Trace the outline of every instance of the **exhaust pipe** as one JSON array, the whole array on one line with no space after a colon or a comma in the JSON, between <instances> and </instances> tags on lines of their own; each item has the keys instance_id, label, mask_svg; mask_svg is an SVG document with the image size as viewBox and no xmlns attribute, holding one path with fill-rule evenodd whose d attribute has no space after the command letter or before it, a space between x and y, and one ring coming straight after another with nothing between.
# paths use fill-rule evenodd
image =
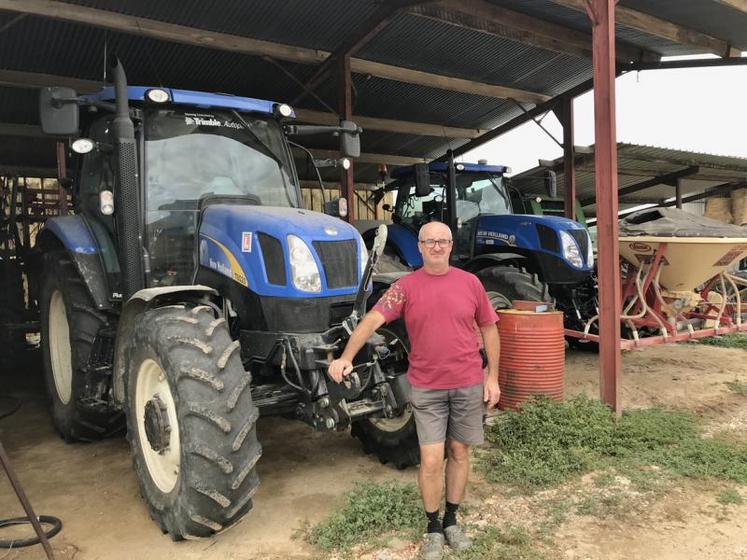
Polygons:
<instances>
[{"instance_id":1,"label":"exhaust pipe","mask_svg":"<svg viewBox=\"0 0 747 560\"><path fill-rule=\"evenodd\" d=\"M141 210L138 183L138 168L134 126L129 114L126 74L120 61L114 56L110 61L110 71L115 89L116 115L113 124L115 151L118 169L119 184L114 193L115 203L115 225L117 230L118 256L124 301L128 300L133 294L144 287L144 283L141 248L142 238L140 227Z\"/></svg>"}]
</instances>

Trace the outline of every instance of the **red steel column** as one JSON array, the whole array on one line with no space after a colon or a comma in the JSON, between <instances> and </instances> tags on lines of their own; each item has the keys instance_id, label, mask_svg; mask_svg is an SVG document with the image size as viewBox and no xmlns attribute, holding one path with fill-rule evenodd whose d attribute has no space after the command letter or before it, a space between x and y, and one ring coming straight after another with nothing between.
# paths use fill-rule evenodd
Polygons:
<instances>
[{"instance_id":1,"label":"red steel column","mask_svg":"<svg viewBox=\"0 0 747 560\"><path fill-rule=\"evenodd\" d=\"M576 186L575 163L574 134L573 111L573 97L568 97L563 100L561 106L563 133L564 157L564 212L566 217L575 221L576 201Z\"/></svg>"},{"instance_id":2,"label":"red steel column","mask_svg":"<svg viewBox=\"0 0 747 560\"><path fill-rule=\"evenodd\" d=\"M615 114L615 0L587 0L587 8L593 29L593 60L595 135L595 185L596 191L599 292L600 306L600 399L619 414L621 409L620 383L621 379L620 332L620 316L621 312L618 234L618 185Z\"/></svg>"},{"instance_id":3,"label":"red steel column","mask_svg":"<svg viewBox=\"0 0 747 560\"><path fill-rule=\"evenodd\" d=\"M339 67L339 115L341 119L348 120L352 120L352 82L350 60L350 56L340 56ZM341 197L347 199L348 213L346 221L351 224L355 218L355 212L353 164L352 160L349 169L341 171L340 185Z\"/></svg>"}]
</instances>

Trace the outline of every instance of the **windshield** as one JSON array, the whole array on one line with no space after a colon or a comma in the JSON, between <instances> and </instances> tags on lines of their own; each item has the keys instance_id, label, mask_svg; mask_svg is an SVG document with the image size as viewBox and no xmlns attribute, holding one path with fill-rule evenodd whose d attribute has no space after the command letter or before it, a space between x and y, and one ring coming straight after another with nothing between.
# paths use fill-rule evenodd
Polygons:
<instances>
[{"instance_id":1,"label":"windshield","mask_svg":"<svg viewBox=\"0 0 747 560\"><path fill-rule=\"evenodd\" d=\"M456 211L461 224L481 215L490 215L511 214L511 208L501 176L484 173L456 173L457 190ZM406 180L398 191L395 215L398 222L418 230L424 224L432 220L446 221L446 205L444 197L445 193L446 175L432 173L430 177L431 191L428 196L417 197L415 186L412 179Z\"/></svg>"},{"instance_id":2,"label":"windshield","mask_svg":"<svg viewBox=\"0 0 747 560\"><path fill-rule=\"evenodd\" d=\"M457 187L457 216L464 222L479 215L511 214L510 203L501 176L484 173L464 173L456 176Z\"/></svg>"},{"instance_id":3,"label":"windshield","mask_svg":"<svg viewBox=\"0 0 747 560\"><path fill-rule=\"evenodd\" d=\"M147 248L150 264L148 286L161 286L192 283L196 265L195 242L200 198L212 195L237 195L246 197L251 203L268 206L299 207L299 197L292 164L281 128L274 120L246 115L242 117L227 111L195 111L167 109L146 112L144 123L145 227Z\"/></svg>"},{"instance_id":4,"label":"windshield","mask_svg":"<svg viewBox=\"0 0 747 560\"><path fill-rule=\"evenodd\" d=\"M192 201L195 209L200 198L209 195L248 195L257 199L257 203L268 206L298 206L299 202L291 165L281 129L275 121L256 117L244 116L243 120L249 127L248 131L240 119L229 112L195 112L168 109L148 112L145 123L146 208L148 212L169 209L169 205L177 201Z\"/></svg>"}]
</instances>

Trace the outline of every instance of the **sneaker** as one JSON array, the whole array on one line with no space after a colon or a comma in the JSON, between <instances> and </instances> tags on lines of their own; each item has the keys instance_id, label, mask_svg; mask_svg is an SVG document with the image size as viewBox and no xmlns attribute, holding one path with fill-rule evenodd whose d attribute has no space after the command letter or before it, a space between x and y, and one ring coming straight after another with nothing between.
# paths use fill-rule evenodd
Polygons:
<instances>
[{"instance_id":1,"label":"sneaker","mask_svg":"<svg viewBox=\"0 0 747 560\"><path fill-rule=\"evenodd\" d=\"M422 545L420 558L423 560L441 560L443 556L443 552L445 541L444 533L427 533L425 537Z\"/></svg>"},{"instance_id":2,"label":"sneaker","mask_svg":"<svg viewBox=\"0 0 747 560\"><path fill-rule=\"evenodd\" d=\"M456 525L453 525L448 527L444 528L445 539L448 543L450 547L458 551L465 550L471 547L473 543L471 539L465 535L461 528Z\"/></svg>"}]
</instances>

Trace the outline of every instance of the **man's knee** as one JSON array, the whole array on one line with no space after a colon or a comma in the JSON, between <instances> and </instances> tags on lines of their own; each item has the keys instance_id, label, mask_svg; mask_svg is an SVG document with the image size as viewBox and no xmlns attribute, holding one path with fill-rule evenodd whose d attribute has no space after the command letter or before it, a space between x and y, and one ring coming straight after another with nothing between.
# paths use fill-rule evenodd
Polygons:
<instances>
[{"instance_id":1,"label":"man's knee","mask_svg":"<svg viewBox=\"0 0 747 560\"><path fill-rule=\"evenodd\" d=\"M468 462L469 458L469 445L450 438L447 441L447 451L449 460L453 460L455 462Z\"/></svg>"},{"instance_id":2,"label":"man's knee","mask_svg":"<svg viewBox=\"0 0 747 560\"><path fill-rule=\"evenodd\" d=\"M420 452L421 458L420 463L420 467L424 474L431 476L441 473L443 463L444 451L444 444L430 444L426 445L420 446Z\"/></svg>"}]
</instances>

